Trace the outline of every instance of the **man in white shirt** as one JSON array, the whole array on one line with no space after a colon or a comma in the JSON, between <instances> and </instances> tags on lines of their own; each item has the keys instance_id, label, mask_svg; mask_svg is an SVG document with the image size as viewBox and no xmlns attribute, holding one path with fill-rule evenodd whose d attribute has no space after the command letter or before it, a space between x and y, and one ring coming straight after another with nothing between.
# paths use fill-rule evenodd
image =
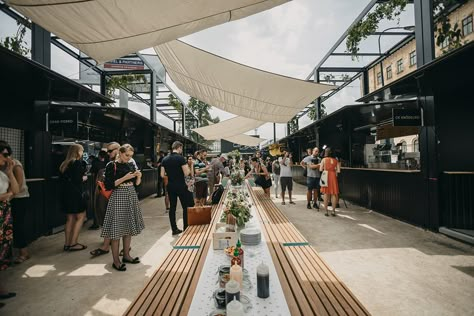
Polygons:
<instances>
[{"instance_id":1,"label":"man in white shirt","mask_svg":"<svg viewBox=\"0 0 474 316\"><path fill-rule=\"evenodd\" d=\"M292 200L292 194L293 184L291 167L293 166L292 156L290 152L284 151L283 156L279 158L280 170L280 181L281 189L282 205L285 205L285 192L288 188L289 200L289 204L296 204Z\"/></svg>"},{"instance_id":2,"label":"man in white shirt","mask_svg":"<svg viewBox=\"0 0 474 316\"><path fill-rule=\"evenodd\" d=\"M320 173L319 169L320 165L319 150L316 146L313 150L312 155L306 157L301 161L301 165L303 168L307 168L307 209L311 209L311 201L313 201L313 208L319 210L319 207L317 203L319 188L320 190Z\"/></svg>"}]
</instances>

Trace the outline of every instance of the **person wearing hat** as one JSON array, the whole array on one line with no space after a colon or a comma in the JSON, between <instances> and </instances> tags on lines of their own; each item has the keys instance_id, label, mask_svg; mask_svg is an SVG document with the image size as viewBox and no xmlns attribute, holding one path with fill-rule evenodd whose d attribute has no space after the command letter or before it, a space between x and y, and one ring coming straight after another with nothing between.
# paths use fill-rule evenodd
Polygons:
<instances>
[{"instance_id":1,"label":"person wearing hat","mask_svg":"<svg viewBox=\"0 0 474 316\"><path fill-rule=\"evenodd\" d=\"M215 187L215 185L220 183L220 176L221 174L225 176L226 176L225 168L224 166L224 162L227 161L227 156L224 154L222 154L218 157L213 159L210 164L210 170L208 173L209 183L209 187L212 192L210 192L210 197L214 191Z\"/></svg>"}]
</instances>

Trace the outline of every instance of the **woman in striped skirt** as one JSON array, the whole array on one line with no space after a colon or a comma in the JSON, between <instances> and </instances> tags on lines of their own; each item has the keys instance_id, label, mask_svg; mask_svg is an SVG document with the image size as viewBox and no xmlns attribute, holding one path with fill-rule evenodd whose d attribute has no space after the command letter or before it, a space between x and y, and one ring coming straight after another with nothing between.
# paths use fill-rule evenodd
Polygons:
<instances>
[{"instance_id":1,"label":"woman in striped skirt","mask_svg":"<svg viewBox=\"0 0 474 316\"><path fill-rule=\"evenodd\" d=\"M118 159L107 164L105 174L105 183L106 189L113 190L107 208L103 226L102 237L111 239L113 260L113 268L119 271L126 271L126 263L136 264L140 262L139 257L133 258L130 255L131 236L137 236L144 228L144 224L135 187L141 183L142 174L130 161L134 153L133 147L128 144L124 144L119 149ZM120 238L123 238L123 263L120 261L119 250Z\"/></svg>"}]
</instances>

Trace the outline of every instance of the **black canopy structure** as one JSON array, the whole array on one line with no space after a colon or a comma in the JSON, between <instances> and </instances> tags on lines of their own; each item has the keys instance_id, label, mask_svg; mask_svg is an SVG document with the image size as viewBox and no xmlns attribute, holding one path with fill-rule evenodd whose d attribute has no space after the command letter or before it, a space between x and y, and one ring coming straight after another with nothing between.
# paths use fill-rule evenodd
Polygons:
<instances>
[{"instance_id":1,"label":"black canopy structure","mask_svg":"<svg viewBox=\"0 0 474 316\"><path fill-rule=\"evenodd\" d=\"M0 84L0 88L2 92L2 107L7 107L6 114L1 116L0 123L3 126L27 129L32 126L32 115L27 114L32 113L35 103L58 101L65 102L98 103L102 102L107 103L113 103L114 101L70 79L65 77L38 63L11 51L3 47L0 47ZM25 119L21 122L17 121L18 116Z\"/></svg>"}]
</instances>

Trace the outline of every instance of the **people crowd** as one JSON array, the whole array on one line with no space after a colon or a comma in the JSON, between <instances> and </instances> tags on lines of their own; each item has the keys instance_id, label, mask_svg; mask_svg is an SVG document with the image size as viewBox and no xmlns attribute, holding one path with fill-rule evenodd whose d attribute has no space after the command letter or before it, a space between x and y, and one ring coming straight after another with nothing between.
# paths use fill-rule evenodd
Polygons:
<instances>
[{"instance_id":1,"label":"people crowd","mask_svg":"<svg viewBox=\"0 0 474 316\"><path fill-rule=\"evenodd\" d=\"M61 190L60 195L61 209L65 215L64 238L63 252L74 252L86 249L87 245L80 243L80 233L86 218L87 205L85 196L84 183L88 180L87 170L97 185L93 193L93 223L88 229L95 230L101 229L102 245L90 252L92 258L112 253L112 268L118 271L127 271L127 264L140 264L140 258L131 256L131 238L141 233L145 227L137 192L142 180L142 173L133 157L135 151L132 145L111 142L106 145L106 150L101 150L97 157L89 157L91 169L87 169L83 159L84 149L79 143L71 145L62 161L58 160L61 154L55 146L55 163L57 167ZM214 191L224 178L229 176L234 162L243 171L246 179L252 179L253 184L262 188L266 196L270 197L270 192L273 187L275 199L281 198L281 205L287 205L286 192L288 192L288 203L292 205L296 204L293 197L293 175L292 168L295 164L292 153L285 150L280 156L263 158L260 150L247 159L242 158L237 162L229 159L223 154L209 160L207 150L196 151L193 155L183 156L183 144L175 140L168 155L160 151L156 166L158 173L157 197L165 197L165 209L168 214L172 235L178 235L187 228L187 208L209 204ZM0 140L0 271L6 269L13 263L19 264L31 258L28 249L25 215L28 209L29 192L22 164L12 156L12 150L8 143ZM307 150L307 154L300 162L307 183L306 205L308 209L319 209L320 192L323 196L325 216L335 216L339 192L337 176L340 171L340 163L334 156L331 148L325 148L322 155L316 147ZM177 204L178 198L183 209L183 227L178 228L176 218ZM0 285L0 299L14 297L17 293L9 292ZM12 248L17 248L17 255L13 256ZM153 167L150 161L144 168ZM100 183L104 183L104 188L100 187ZM332 204L332 213L328 211ZM109 192L110 196L106 196L105 192Z\"/></svg>"}]
</instances>

